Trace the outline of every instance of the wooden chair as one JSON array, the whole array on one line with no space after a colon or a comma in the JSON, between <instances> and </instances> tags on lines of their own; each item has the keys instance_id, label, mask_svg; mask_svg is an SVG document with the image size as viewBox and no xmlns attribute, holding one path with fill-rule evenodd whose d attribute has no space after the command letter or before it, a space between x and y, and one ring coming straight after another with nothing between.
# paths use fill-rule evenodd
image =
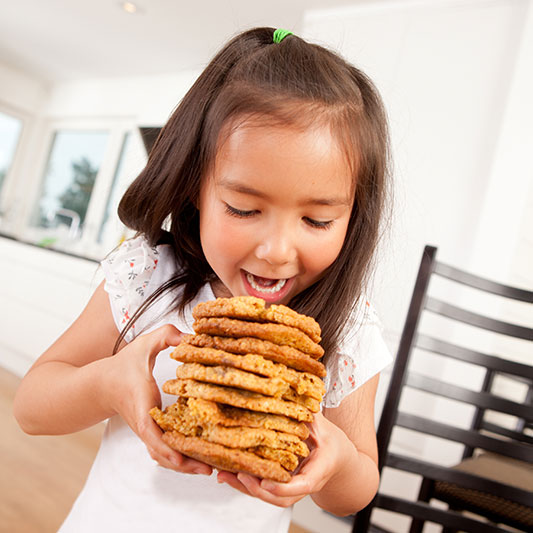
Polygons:
<instances>
[{"instance_id":1,"label":"wooden chair","mask_svg":"<svg viewBox=\"0 0 533 533\"><path fill-rule=\"evenodd\" d=\"M465 299L454 294L451 288L443 291L446 296L453 296L453 302L430 296L435 278L447 278L437 283L450 284L468 292L471 298L480 291L503 297L508 308L510 299L521 303L512 303L526 309L527 323L533 321L533 292L503 285L465 272L436 260L436 248L426 245L399 346L378 430L379 464L384 476L389 472L419 481L418 496L410 500L403 494L386 493L382 484L377 495L368 507L354 517L353 533L384 532L389 530L375 524L375 509L380 508L399 514L386 517L387 524L406 514L410 533L421 532L425 522L440 524L444 533L459 531L486 533L508 531L503 524L525 531L533 531L533 411L532 400L533 366L533 328L495 319L459 306ZM453 441L452 447L463 447L462 459L458 456L456 465L447 465L410 453L393 452L393 430L427 436L431 442L425 449L432 451L438 447L435 442ZM439 420L436 413L443 411L428 409L429 416L407 412L405 397L409 390L428 399L438 397L437 402L451 402L471 412L471 423L456 424ZM453 327L488 331L493 338L489 346L507 346L508 342L520 345L524 362L516 362L508 353L503 356L489 354L485 344L482 348L457 345ZM461 386L449 379L455 365L464 369L457 377L477 372L481 387ZM495 385L501 384L501 376L505 376L505 384L518 383L507 388L514 391L526 390L520 399L510 400L495 393ZM431 357L441 362L434 371L420 371L420 362ZM435 330L435 321L443 320L447 323L439 329L441 335L427 334L424 316L431 314L428 329ZM399 527L393 527L393 533L403 530ZM499 298L485 294L483 298Z\"/></svg>"}]
</instances>

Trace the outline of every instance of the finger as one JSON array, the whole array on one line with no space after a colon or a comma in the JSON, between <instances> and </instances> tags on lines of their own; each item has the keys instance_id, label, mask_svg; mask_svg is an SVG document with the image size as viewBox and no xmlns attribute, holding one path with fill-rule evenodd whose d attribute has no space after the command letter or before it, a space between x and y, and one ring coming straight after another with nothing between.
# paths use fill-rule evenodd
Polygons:
<instances>
[{"instance_id":1,"label":"finger","mask_svg":"<svg viewBox=\"0 0 533 533\"><path fill-rule=\"evenodd\" d=\"M156 354L170 346L177 346L181 341L185 335L174 326L170 324L167 324L145 335L145 340L150 343L151 353L153 350Z\"/></svg>"},{"instance_id":2,"label":"finger","mask_svg":"<svg viewBox=\"0 0 533 533\"><path fill-rule=\"evenodd\" d=\"M279 483L272 480L265 479L261 481L261 487L266 490L277 496L286 497L296 497L311 494L320 490L323 486L325 474L323 467L323 463L320 459L321 454L319 450L315 449L311 453L301 464L298 473L293 475L289 483Z\"/></svg>"},{"instance_id":3,"label":"finger","mask_svg":"<svg viewBox=\"0 0 533 533\"><path fill-rule=\"evenodd\" d=\"M299 474L294 476L289 483L279 483L272 480L265 479L261 480L260 484L261 488L276 497L289 498L297 497L300 498L312 493L315 492L314 487L314 483L310 481L306 475Z\"/></svg>"},{"instance_id":4,"label":"finger","mask_svg":"<svg viewBox=\"0 0 533 533\"><path fill-rule=\"evenodd\" d=\"M206 475L211 475L213 469L211 466L182 454L178 454L182 457L182 461L180 471L184 473Z\"/></svg>"},{"instance_id":5,"label":"finger","mask_svg":"<svg viewBox=\"0 0 533 533\"><path fill-rule=\"evenodd\" d=\"M262 487L262 482L267 480L262 480L254 476L248 474L240 473L237 476L239 481L241 482L251 495L268 503L282 507L287 507L292 505L304 497L307 494L300 494L293 496L282 496L276 495L267 490Z\"/></svg>"},{"instance_id":6,"label":"finger","mask_svg":"<svg viewBox=\"0 0 533 533\"><path fill-rule=\"evenodd\" d=\"M217 475L217 481L220 483L225 483L237 490L245 494L250 495L250 494L246 488L238 479L236 474L230 472L224 471L219 471Z\"/></svg>"},{"instance_id":7,"label":"finger","mask_svg":"<svg viewBox=\"0 0 533 533\"><path fill-rule=\"evenodd\" d=\"M155 422L150 419L142 433L141 437L148 449L152 458L162 465L185 473L189 473L209 475L212 473L212 467L206 464L191 458L187 457L168 446L161 438L162 432Z\"/></svg>"},{"instance_id":8,"label":"finger","mask_svg":"<svg viewBox=\"0 0 533 533\"><path fill-rule=\"evenodd\" d=\"M181 472L181 461L177 461L175 462L170 460L165 456L158 453L152 448L147 446L147 448L151 458L159 465L168 469L169 469Z\"/></svg>"},{"instance_id":9,"label":"finger","mask_svg":"<svg viewBox=\"0 0 533 533\"><path fill-rule=\"evenodd\" d=\"M210 466L183 455L176 451L172 450L173 453L168 455L161 454L151 448L147 448L151 457L160 465L166 468L177 471L181 473L190 474L209 475L213 472Z\"/></svg>"}]
</instances>

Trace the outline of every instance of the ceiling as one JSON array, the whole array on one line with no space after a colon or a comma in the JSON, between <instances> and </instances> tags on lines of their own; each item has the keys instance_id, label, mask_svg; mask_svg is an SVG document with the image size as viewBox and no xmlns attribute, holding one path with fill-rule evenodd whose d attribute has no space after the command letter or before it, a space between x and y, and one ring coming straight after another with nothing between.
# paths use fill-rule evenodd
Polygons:
<instances>
[{"instance_id":1,"label":"ceiling","mask_svg":"<svg viewBox=\"0 0 533 533\"><path fill-rule=\"evenodd\" d=\"M120 0L5 0L0 3L0 63L17 69L47 82L91 78L170 73L185 69L199 70L227 39L240 30L254 26L271 26L291 29L296 33L300 31L305 10L348 5L367 0L132 0L139 8L136 14L125 13Z\"/></svg>"}]
</instances>

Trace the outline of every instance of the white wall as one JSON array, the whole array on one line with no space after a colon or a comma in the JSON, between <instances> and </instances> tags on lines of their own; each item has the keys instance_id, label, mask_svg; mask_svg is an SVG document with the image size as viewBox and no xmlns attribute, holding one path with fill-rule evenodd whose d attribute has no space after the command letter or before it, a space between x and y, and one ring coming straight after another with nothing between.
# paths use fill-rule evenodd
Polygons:
<instances>
[{"instance_id":1,"label":"white wall","mask_svg":"<svg viewBox=\"0 0 533 533\"><path fill-rule=\"evenodd\" d=\"M39 113L49 94L49 84L25 73L9 65L0 64L0 104L8 104L10 108L22 112L34 114Z\"/></svg>"},{"instance_id":2,"label":"white wall","mask_svg":"<svg viewBox=\"0 0 533 533\"><path fill-rule=\"evenodd\" d=\"M305 26L305 35L332 45L369 74L382 94L389 113L394 161L394 219L376 276L375 299L389 332L393 335L400 331L423 247L425 243L439 246L439 259L506 281L510 267L505 258L509 249L509 235L515 236L525 212L526 185L531 182L531 167L526 160L531 143L533 110L530 104L532 51L529 43L533 34L528 0L436 0L429 2L410 0L362 2L350 8L308 13ZM505 167L513 155L516 159L511 172ZM501 197L502 189L509 191L503 202Z\"/></svg>"},{"instance_id":3,"label":"white wall","mask_svg":"<svg viewBox=\"0 0 533 533\"><path fill-rule=\"evenodd\" d=\"M171 112L181 99L199 74L195 71L184 71L174 74L143 76L127 78L99 79L65 82L55 84L45 107L45 113L51 117L132 117L138 125L163 125L167 120Z\"/></svg>"},{"instance_id":4,"label":"white wall","mask_svg":"<svg viewBox=\"0 0 533 533\"><path fill-rule=\"evenodd\" d=\"M439 246L438 259L500 281L533 289L533 238L533 168L528 160L533 144L533 69L533 2L526 0L393 0L360 2L352 7L309 12L304 25L305 36L334 47L372 77L381 93L389 113L394 161L394 218L378 264L372 299L386 326L387 341L394 350L399 338L424 244ZM459 461L460 446L444 446L433 439L414 439L412 433L395 431L392 447L399 452L419 458L435 457L444 465ZM455 424L469 420L468 408L441 403L413 393L402 400L409 411L426 410ZM427 356L414 361L420 371L433 373L439 364L441 373L465 388L474 388L482 376ZM416 498L419 479L385 470L381 490ZM330 530L327 516L306 500L296 507L295 520L315 531ZM409 522L379 510L375 519L392 531L403 532ZM516 359L531 360L530 346L522 345ZM524 305L518 320L531 325L530 310ZM490 339L494 353L505 353L498 340ZM339 523L336 531L350 531L349 527ZM424 531L440 531L429 526Z\"/></svg>"}]
</instances>

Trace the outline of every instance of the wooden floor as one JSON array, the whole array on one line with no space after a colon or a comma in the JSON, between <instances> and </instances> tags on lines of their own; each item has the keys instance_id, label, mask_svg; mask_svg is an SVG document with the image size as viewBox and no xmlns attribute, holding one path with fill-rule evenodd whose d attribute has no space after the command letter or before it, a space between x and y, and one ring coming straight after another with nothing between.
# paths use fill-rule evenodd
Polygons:
<instances>
[{"instance_id":1,"label":"wooden floor","mask_svg":"<svg viewBox=\"0 0 533 533\"><path fill-rule=\"evenodd\" d=\"M0 367L0 425L1 429L0 450L0 530L12 533L52 533L57 531L82 487L98 448L103 430L103 424L71 435L50 437L44 436L28 436L21 431L12 414L12 403L16 388L20 380ZM310 533L296 525L292 525L289 533Z\"/></svg>"},{"instance_id":2,"label":"wooden floor","mask_svg":"<svg viewBox=\"0 0 533 533\"><path fill-rule=\"evenodd\" d=\"M98 448L103 430L103 424L71 435L63 436L29 436L22 432L12 414L12 403L15 391L20 379L0 368L0 422L2 429L2 437L0 443L0 529L14 533L55 532L62 523L84 482Z\"/></svg>"}]
</instances>

